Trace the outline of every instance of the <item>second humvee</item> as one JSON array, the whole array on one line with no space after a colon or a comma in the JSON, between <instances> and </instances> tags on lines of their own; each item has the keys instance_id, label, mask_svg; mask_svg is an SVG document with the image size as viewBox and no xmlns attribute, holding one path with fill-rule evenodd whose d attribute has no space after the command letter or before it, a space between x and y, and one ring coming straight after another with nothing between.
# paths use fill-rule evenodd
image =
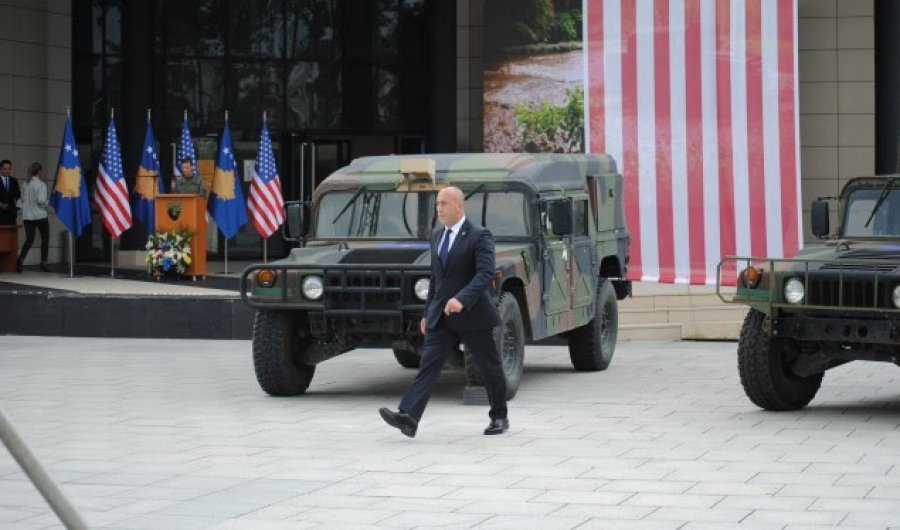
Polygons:
<instances>
[{"instance_id":1,"label":"second humvee","mask_svg":"<svg viewBox=\"0 0 900 530\"><path fill-rule=\"evenodd\" d=\"M758 257L727 257L720 263L719 286L725 269L737 275L737 291L727 302L745 304L751 307L744 321L738 346L738 365L741 382L749 399L760 408L776 411L795 410L805 407L818 392L826 371L851 361L864 360L900 364L900 175L855 178L848 181L839 197L818 199L811 204L811 227L813 235L826 240L825 245L803 249L795 258L781 259ZM829 201L837 200L840 225L835 235L830 234Z\"/></svg>"},{"instance_id":2,"label":"second humvee","mask_svg":"<svg viewBox=\"0 0 900 530\"><path fill-rule=\"evenodd\" d=\"M318 363L358 347L390 347L401 366L418 367L423 339L418 329L428 291L431 235L436 228L435 200L438 189L452 184L464 192L467 218L490 229L495 238L496 270L491 294L503 321L493 333L503 362L510 399L518 389L524 366L524 343L557 336L568 341L571 362L577 371L604 371L612 361L617 335L617 302L630 294L631 284L626 278L630 235L625 226L622 202L622 179L611 156L603 155L446 154L360 158L326 178L316 189L310 204L288 204L287 213L290 236L302 239L303 247L293 249L287 259L248 267L241 276L242 298L256 310L252 341L255 372L262 390L275 396L305 393ZM482 385L476 367L466 359L464 344L459 353L466 367L467 392L475 396Z\"/></svg>"}]
</instances>

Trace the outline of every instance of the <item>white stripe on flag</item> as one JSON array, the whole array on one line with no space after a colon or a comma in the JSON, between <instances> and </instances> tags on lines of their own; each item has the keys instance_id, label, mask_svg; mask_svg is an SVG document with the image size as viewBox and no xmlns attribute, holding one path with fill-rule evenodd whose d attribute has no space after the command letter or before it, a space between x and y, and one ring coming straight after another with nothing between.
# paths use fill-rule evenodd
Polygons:
<instances>
[{"instance_id":1,"label":"white stripe on flag","mask_svg":"<svg viewBox=\"0 0 900 530\"><path fill-rule=\"evenodd\" d=\"M731 103L734 191L733 198L736 223L734 235L737 255L746 255L751 252L750 231L740 228L750 221L749 196L747 114L746 43L745 38L745 2L741 0L731 0L731 63Z\"/></svg>"},{"instance_id":2,"label":"white stripe on flag","mask_svg":"<svg viewBox=\"0 0 900 530\"><path fill-rule=\"evenodd\" d=\"M767 246L769 254L783 254L781 210L780 140L778 103L779 99L777 20L777 9L762 9L761 34L762 56L762 91L764 143L764 173Z\"/></svg>"},{"instance_id":3,"label":"white stripe on flag","mask_svg":"<svg viewBox=\"0 0 900 530\"><path fill-rule=\"evenodd\" d=\"M656 189L656 154L655 102L654 39L653 0L638 0L636 14L636 46L638 66L637 71L638 139L640 147L638 151L639 167L639 208L641 219L640 241L642 257L642 279L646 281L657 281L659 277L659 258Z\"/></svg>"},{"instance_id":4,"label":"white stripe on flag","mask_svg":"<svg viewBox=\"0 0 900 530\"><path fill-rule=\"evenodd\" d=\"M669 25L671 29L669 41L670 51L671 138L673 231L677 240L673 246L674 253L675 283L685 283L689 282L690 266L690 249L687 238L689 231L687 148L685 54L685 33L684 4L683 0L669 0Z\"/></svg>"},{"instance_id":5,"label":"white stripe on flag","mask_svg":"<svg viewBox=\"0 0 900 530\"><path fill-rule=\"evenodd\" d=\"M703 192L706 199L704 203L706 275L706 283L710 284L715 283L717 259L720 254L719 210L718 141L717 129L718 123L716 95L716 11L715 0L701 0L701 31L702 69L701 76L703 97L702 101L703 125L703 177L704 187ZM692 227L695 231L700 227Z\"/></svg>"},{"instance_id":6,"label":"white stripe on flag","mask_svg":"<svg viewBox=\"0 0 900 530\"><path fill-rule=\"evenodd\" d=\"M617 164L618 171L624 174L622 143L622 109L623 105L621 91L622 82L621 73L621 54L623 53L621 35L621 0L606 0L602 2L594 2L594 8L603 8L604 34L604 81L606 89L604 93L605 127L605 136L606 152L613 157Z\"/></svg>"}]
</instances>

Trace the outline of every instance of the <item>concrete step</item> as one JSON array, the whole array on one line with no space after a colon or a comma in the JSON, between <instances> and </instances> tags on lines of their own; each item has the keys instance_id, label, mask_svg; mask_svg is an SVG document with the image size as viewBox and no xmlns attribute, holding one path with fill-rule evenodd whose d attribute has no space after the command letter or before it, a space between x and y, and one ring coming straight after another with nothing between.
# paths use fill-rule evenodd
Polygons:
<instances>
[{"instance_id":1,"label":"concrete step","mask_svg":"<svg viewBox=\"0 0 900 530\"><path fill-rule=\"evenodd\" d=\"M617 341L622 342L636 340L680 340L682 337L682 325L677 323L659 323L655 324L620 324L618 330Z\"/></svg>"},{"instance_id":2,"label":"concrete step","mask_svg":"<svg viewBox=\"0 0 900 530\"><path fill-rule=\"evenodd\" d=\"M722 340L735 341L739 339L742 321L737 322L733 321L722 322L708 321L688 323L683 325L682 332L683 339L698 340Z\"/></svg>"}]
</instances>

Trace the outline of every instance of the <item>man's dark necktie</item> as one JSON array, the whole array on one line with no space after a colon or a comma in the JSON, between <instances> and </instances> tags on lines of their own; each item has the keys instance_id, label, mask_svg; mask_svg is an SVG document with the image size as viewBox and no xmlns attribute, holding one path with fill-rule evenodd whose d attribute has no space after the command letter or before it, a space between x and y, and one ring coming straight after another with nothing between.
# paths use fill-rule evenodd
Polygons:
<instances>
[{"instance_id":1,"label":"man's dark necktie","mask_svg":"<svg viewBox=\"0 0 900 530\"><path fill-rule=\"evenodd\" d=\"M449 251L450 237L452 233L452 229L447 228L445 231L443 240L441 246L439 250L439 256L441 260L442 265L446 265L446 263Z\"/></svg>"}]
</instances>

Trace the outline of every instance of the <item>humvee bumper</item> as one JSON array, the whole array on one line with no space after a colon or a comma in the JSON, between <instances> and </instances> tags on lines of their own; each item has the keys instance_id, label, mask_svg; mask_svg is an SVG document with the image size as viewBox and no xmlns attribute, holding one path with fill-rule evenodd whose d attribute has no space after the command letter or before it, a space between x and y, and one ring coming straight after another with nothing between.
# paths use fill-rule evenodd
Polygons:
<instances>
[{"instance_id":1,"label":"humvee bumper","mask_svg":"<svg viewBox=\"0 0 900 530\"><path fill-rule=\"evenodd\" d=\"M782 314L773 320L773 335L782 338L823 343L836 343L844 345L861 344L891 344L895 346L900 346L900 318L877 318L837 317L802 315L788 315Z\"/></svg>"},{"instance_id":2,"label":"humvee bumper","mask_svg":"<svg viewBox=\"0 0 900 530\"><path fill-rule=\"evenodd\" d=\"M414 290L415 283L421 279L429 277L429 267L425 265L397 264L352 264L320 265L279 263L275 264L249 266L242 273L240 282L242 299L254 309L296 310L314 313L328 317L400 317L408 313L421 315L425 302L418 298ZM304 292L303 283L309 278L317 278L320 294L311 296L309 291ZM271 281L262 282L260 277L263 270L271 274Z\"/></svg>"}]
</instances>

